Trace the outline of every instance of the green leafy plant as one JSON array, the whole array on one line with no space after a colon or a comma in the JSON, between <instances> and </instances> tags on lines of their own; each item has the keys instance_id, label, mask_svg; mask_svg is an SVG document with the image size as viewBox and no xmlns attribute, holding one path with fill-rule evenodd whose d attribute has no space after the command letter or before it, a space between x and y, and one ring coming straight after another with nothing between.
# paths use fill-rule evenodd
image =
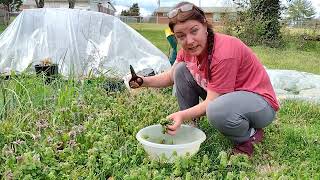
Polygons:
<instances>
[{"instance_id":1,"label":"green leafy plant","mask_svg":"<svg viewBox=\"0 0 320 180\"><path fill-rule=\"evenodd\" d=\"M162 133L165 134L166 133L168 129L167 126L169 125L173 125L173 122L170 120L166 118L164 118L160 120L160 124L162 127Z\"/></svg>"},{"instance_id":2,"label":"green leafy plant","mask_svg":"<svg viewBox=\"0 0 320 180\"><path fill-rule=\"evenodd\" d=\"M249 45L265 45L271 47L279 47L283 44L280 30L281 28L280 20L280 16L282 8L279 0L270 2L265 1L261 0L242 0L238 1L233 1L240 7L241 11L238 11L237 17L226 21L224 25L225 25L224 30L227 33L238 37Z\"/></svg>"}]
</instances>

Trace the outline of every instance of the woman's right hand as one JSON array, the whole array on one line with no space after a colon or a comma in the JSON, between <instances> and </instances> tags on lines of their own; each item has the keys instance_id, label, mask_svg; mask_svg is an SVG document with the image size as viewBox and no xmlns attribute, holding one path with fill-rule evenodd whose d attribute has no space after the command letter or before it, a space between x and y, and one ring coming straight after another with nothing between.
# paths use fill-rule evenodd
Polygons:
<instances>
[{"instance_id":1,"label":"woman's right hand","mask_svg":"<svg viewBox=\"0 0 320 180\"><path fill-rule=\"evenodd\" d=\"M141 87L143 83L143 78L139 76L135 76L137 77L133 77L129 80L129 84L130 88L135 89Z\"/></svg>"},{"instance_id":2,"label":"woman's right hand","mask_svg":"<svg viewBox=\"0 0 320 180\"><path fill-rule=\"evenodd\" d=\"M132 65L130 65L131 78L130 79L128 83L130 88L135 89L135 88L139 88L141 85L142 87L143 81L142 77L141 77L136 74L134 69Z\"/></svg>"},{"instance_id":3,"label":"woman's right hand","mask_svg":"<svg viewBox=\"0 0 320 180\"><path fill-rule=\"evenodd\" d=\"M182 111L178 111L178 112L173 113L168 116L167 115L167 119L169 119L173 121L173 125L168 125L167 128L168 128L167 133L171 135L175 135L183 122L183 115Z\"/></svg>"}]
</instances>

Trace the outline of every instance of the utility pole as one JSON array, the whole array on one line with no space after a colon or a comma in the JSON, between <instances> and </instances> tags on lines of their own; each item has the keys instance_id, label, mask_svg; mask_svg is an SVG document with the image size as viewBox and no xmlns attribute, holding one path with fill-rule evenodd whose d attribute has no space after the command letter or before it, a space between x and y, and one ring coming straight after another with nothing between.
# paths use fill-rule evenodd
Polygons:
<instances>
[{"instance_id":1,"label":"utility pole","mask_svg":"<svg viewBox=\"0 0 320 180\"><path fill-rule=\"evenodd\" d=\"M199 0L199 7L201 7L201 0Z\"/></svg>"}]
</instances>

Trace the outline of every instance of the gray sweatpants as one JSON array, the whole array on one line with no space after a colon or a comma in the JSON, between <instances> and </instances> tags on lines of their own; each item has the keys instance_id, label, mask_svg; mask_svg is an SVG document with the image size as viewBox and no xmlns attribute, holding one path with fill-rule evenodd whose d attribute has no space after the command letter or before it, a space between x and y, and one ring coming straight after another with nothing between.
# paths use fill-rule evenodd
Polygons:
<instances>
[{"instance_id":1,"label":"gray sweatpants","mask_svg":"<svg viewBox=\"0 0 320 180\"><path fill-rule=\"evenodd\" d=\"M206 110L206 114L210 124L235 143L240 143L249 139L250 137L251 128L264 128L272 122L275 116L275 110L266 102L262 96L251 92L243 91L236 91L230 93L224 94L210 102ZM199 103L199 97L205 99L207 94L205 90L197 84L190 72L187 68L185 64L180 62L176 65L174 75L174 83L176 87L176 94L180 110L187 109L196 105Z\"/></svg>"}]
</instances>

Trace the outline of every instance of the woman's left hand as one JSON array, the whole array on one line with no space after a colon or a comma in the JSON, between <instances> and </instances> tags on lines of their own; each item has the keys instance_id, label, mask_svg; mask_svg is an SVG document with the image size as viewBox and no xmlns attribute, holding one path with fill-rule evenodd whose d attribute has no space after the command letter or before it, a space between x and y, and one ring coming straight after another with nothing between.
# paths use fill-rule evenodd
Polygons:
<instances>
[{"instance_id":1,"label":"woman's left hand","mask_svg":"<svg viewBox=\"0 0 320 180\"><path fill-rule=\"evenodd\" d=\"M167 133L171 135L175 135L177 131L180 127L183 121L183 118L182 113L183 112L180 111L176 112L168 116L167 115L167 119L169 119L173 121L173 125L168 125L167 128L168 128Z\"/></svg>"}]
</instances>

